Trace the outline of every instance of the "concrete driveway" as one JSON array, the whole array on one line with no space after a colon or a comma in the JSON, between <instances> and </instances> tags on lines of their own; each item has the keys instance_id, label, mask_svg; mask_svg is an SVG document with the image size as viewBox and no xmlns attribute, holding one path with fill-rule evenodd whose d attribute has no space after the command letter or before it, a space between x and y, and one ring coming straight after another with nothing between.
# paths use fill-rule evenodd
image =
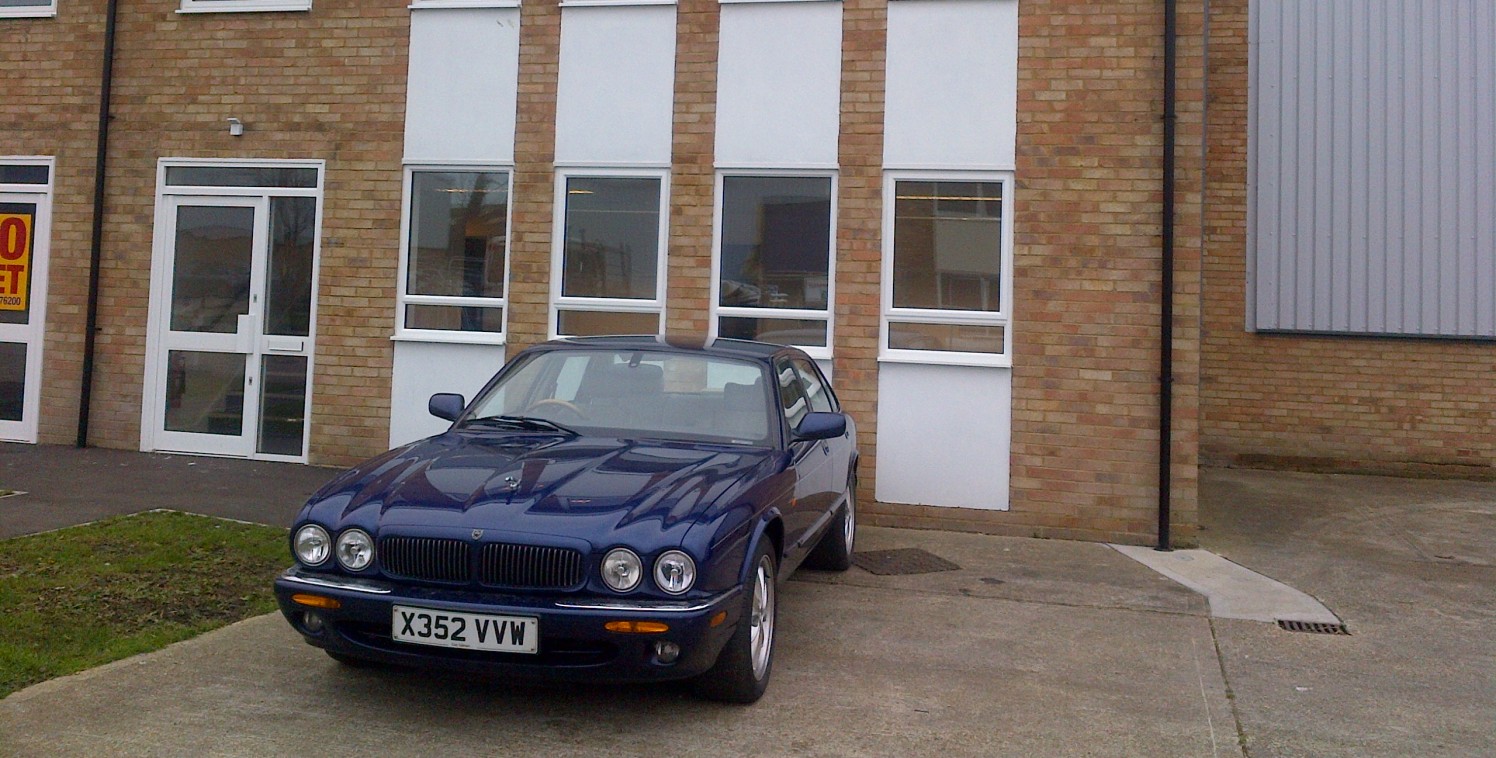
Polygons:
<instances>
[{"instance_id":1,"label":"concrete driveway","mask_svg":"<svg viewBox=\"0 0 1496 758\"><path fill-rule=\"evenodd\" d=\"M165 650L32 687L0 702L0 755L256 756L319 753L398 755L780 755L1099 756L1496 755L1496 644L1493 640L1496 485L1214 470L1205 476L1206 547L1317 596L1346 620L1351 636L1293 633L1267 623L1213 619L1203 598L1104 545L870 528L859 531L859 551L916 546L958 564L961 570L910 576L878 576L856 568L845 574L800 573L783 591L775 677L764 700L749 709L698 702L681 687L540 687L340 666L300 641L277 616L256 618Z\"/></svg>"}]
</instances>

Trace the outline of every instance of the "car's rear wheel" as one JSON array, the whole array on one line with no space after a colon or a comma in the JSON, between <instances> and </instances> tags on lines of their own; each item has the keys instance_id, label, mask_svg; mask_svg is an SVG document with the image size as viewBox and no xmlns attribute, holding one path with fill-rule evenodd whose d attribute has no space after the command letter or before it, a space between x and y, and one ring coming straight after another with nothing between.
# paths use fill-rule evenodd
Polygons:
<instances>
[{"instance_id":1,"label":"car's rear wheel","mask_svg":"<svg viewBox=\"0 0 1496 758\"><path fill-rule=\"evenodd\" d=\"M750 704L760 699L766 689L772 668L775 630L777 615L776 561L771 550L772 542L765 536L756 552L753 567L745 593L745 610L737 628L713 667L693 681L697 694L708 699L741 704Z\"/></svg>"},{"instance_id":2,"label":"car's rear wheel","mask_svg":"<svg viewBox=\"0 0 1496 758\"><path fill-rule=\"evenodd\" d=\"M856 474L849 476L846 502L821 538L818 544L805 560L806 567L814 569L833 571L846 571L852 564L852 559L856 526Z\"/></svg>"}]
</instances>

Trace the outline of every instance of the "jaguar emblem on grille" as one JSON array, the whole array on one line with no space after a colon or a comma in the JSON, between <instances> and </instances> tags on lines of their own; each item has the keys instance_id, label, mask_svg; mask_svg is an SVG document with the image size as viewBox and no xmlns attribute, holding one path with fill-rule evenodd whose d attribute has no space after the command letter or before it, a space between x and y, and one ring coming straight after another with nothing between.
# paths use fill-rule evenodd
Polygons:
<instances>
[{"instance_id":1,"label":"jaguar emblem on grille","mask_svg":"<svg viewBox=\"0 0 1496 758\"><path fill-rule=\"evenodd\" d=\"M481 539L485 531L481 529L474 529L471 533L472 538L475 540Z\"/></svg>"}]
</instances>

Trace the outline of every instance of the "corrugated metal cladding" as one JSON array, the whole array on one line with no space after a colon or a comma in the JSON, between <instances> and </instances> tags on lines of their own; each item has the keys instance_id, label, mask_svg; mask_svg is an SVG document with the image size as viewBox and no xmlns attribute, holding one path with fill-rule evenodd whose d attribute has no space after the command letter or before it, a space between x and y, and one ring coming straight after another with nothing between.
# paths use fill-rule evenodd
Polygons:
<instances>
[{"instance_id":1,"label":"corrugated metal cladding","mask_svg":"<svg viewBox=\"0 0 1496 758\"><path fill-rule=\"evenodd\" d=\"M1484 0L1253 0L1251 17L1248 329L1306 332L1496 338L1496 2Z\"/></svg>"}]
</instances>

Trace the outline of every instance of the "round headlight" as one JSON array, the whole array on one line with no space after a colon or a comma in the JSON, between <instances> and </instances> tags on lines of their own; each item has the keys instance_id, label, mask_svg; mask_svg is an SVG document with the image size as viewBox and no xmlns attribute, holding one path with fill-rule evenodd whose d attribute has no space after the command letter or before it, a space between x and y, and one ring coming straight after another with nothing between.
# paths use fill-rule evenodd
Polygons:
<instances>
[{"instance_id":1,"label":"round headlight","mask_svg":"<svg viewBox=\"0 0 1496 758\"><path fill-rule=\"evenodd\" d=\"M316 524L309 524L300 528L296 533L293 544L295 556L303 564L309 566L317 566L327 561L331 552L331 540L326 530Z\"/></svg>"},{"instance_id":2,"label":"round headlight","mask_svg":"<svg viewBox=\"0 0 1496 758\"><path fill-rule=\"evenodd\" d=\"M696 570L693 560L686 553L676 550L664 552L656 561L654 567L654 579L657 586L664 592L675 595L681 594L689 590L694 584Z\"/></svg>"},{"instance_id":3,"label":"round headlight","mask_svg":"<svg viewBox=\"0 0 1496 758\"><path fill-rule=\"evenodd\" d=\"M336 555L339 563L346 569L350 571L358 571L368 567L372 563L374 555L374 549L372 540L368 534L362 530L354 528L343 531L338 538L336 548Z\"/></svg>"},{"instance_id":4,"label":"round headlight","mask_svg":"<svg viewBox=\"0 0 1496 758\"><path fill-rule=\"evenodd\" d=\"M602 580L612 589L619 592L627 592L638 586L642 578L642 565L637 555L626 548L616 548L606 554L601 565Z\"/></svg>"}]
</instances>

